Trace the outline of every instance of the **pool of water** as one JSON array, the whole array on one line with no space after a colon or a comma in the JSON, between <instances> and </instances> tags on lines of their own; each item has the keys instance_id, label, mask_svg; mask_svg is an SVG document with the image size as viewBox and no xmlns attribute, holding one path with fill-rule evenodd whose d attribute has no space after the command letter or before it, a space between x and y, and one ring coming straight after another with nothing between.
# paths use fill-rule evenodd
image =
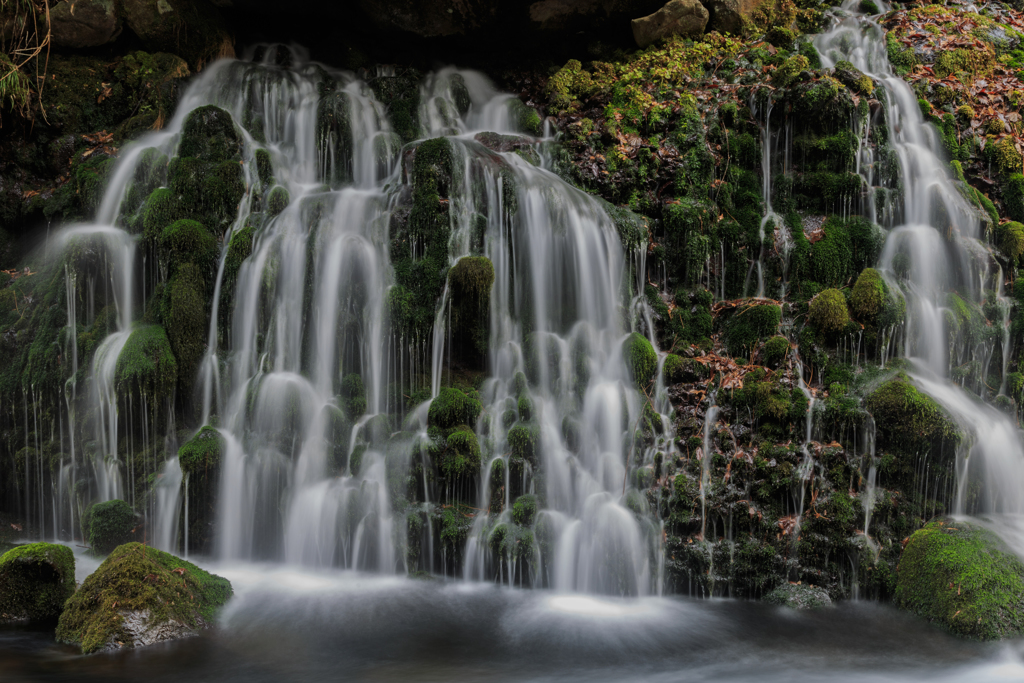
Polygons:
<instances>
[{"instance_id":1,"label":"pool of water","mask_svg":"<svg viewBox=\"0 0 1024 683\"><path fill-rule=\"evenodd\" d=\"M207 565L232 581L237 594L222 614L218 628L196 638L131 651L85 656L53 642L52 634L7 626L0 629L0 679L5 683L49 681L186 681L190 682L387 681L780 681L1024 681L1024 642L985 644L963 641L891 607L868 603L848 603L805 614L746 601L675 598L618 599L502 588L492 585L381 577L342 572L314 572L275 565ZM79 580L95 568L96 560L79 557Z\"/></svg>"}]
</instances>

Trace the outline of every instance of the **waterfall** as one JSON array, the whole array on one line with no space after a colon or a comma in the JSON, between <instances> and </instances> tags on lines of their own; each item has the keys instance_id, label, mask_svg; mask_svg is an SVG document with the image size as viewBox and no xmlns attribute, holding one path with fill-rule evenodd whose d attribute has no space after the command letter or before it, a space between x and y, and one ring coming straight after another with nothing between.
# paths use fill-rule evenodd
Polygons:
<instances>
[{"instance_id":1,"label":"waterfall","mask_svg":"<svg viewBox=\"0 0 1024 683\"><path fill-rule=\"evenodd\" d=\"M884 30L871 18L850 14L815 41L824 66L832 67L843 58L871 77L883 88L889 139L898 158L903 191L900 218L892 221L878 267L889 285L902 293L908 303L903 353L911 363L908 374L917 386L949 412L968 436L958 451L957 490L953 508L957 514L1024 514L1024 450L1019 429L1012 419L950 380L950 369L957 347L951 343L946 321L950 294L956 292L966 300L979 303L987 290L1002 291L1002 272L999 268L994 282L989 276L991 256L982 242L980 214L965 201L950 179L937 131L925 122L910 85L894 75L888 61ZM966 491L971 481L981 481L984 497L968 508ZM846 2L843 9L851 10L855 3ZM966 350L981 355L982 348ZM1004 341L1003 355L1009 346Z\"/></svg>"}]
</instances>

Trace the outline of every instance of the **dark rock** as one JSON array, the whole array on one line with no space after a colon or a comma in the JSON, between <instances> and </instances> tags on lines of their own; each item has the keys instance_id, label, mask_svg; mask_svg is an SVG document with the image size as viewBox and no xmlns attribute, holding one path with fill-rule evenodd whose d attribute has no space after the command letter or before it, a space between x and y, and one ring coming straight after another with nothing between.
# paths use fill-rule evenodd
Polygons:
<instances>
[{"instance_id":1,"label":"dark rock","mask_svg":"<svg viewBox=\"0 0 1024 683\"><path fill-rule=\"evenodd\" d=\"M660 40L676 35L691 38L699 37L708 23L709 13L697 0L672 0L652 15L632 20L633 37L641 48L645 48Z\"/></svg>"},{"instance_id":2,"label":"dark rock","mask_svg":"<svg viewBox=\"0 0 1024 683\"><path fill-rule=\"evenodd\" d=\"M56 619L60 614L65 602L75 592L74 563L73 551L66 546L47 543L37 543L14 547L0 557L0 623L7 621L27 621L34 622Z\"/></svg>"},{"instance_id":3,"label":"dark rock","mask_svg":"<svg viewBox=\"0 0 1024 683\"><path fill-rule=\"evenodd\" d=\"M709 13L709 21L706 29L734 35L741 35L745 24L750 17L754 9L760 4L760 0L706 0L703 4Z\"/></svg>"},{"instance_id":4,"label":"dark rock","mask_svg":"<svg viewBox=\"0 0 1024 683\"><path fill-rule=\"evenodd\" d=\"M233 40L225 28L219 10L206 0L122 0L122 14L129 27L143 42L148 50L169 52L180 55L195 69L218 57L234 57Z\"/></svg>"},{"instance_id":5,"label":"dark rock","mask_svg":"<svg viewBox=\"0 0 1024 683\"><path fill-rule=\"evenodd\" d=\"M769 593L763 598L763 602L799 610L813 609L822 607L831 606L832 602L827 592L822 588L810 585L786 583L780 586Z\"/></svg>"},{"instance_id":6,"label":"dark rock","mask_svg":"<svg viewBox=\"0 0 1024 683\"><path fill-rule=\"evenodd\" d=\"M54 5L50 11L51 38L57 46L73 48L83 48L99 46L114 40L121 33L121 23L114 0L65 0Z\"/></svg>"}]
</instances>

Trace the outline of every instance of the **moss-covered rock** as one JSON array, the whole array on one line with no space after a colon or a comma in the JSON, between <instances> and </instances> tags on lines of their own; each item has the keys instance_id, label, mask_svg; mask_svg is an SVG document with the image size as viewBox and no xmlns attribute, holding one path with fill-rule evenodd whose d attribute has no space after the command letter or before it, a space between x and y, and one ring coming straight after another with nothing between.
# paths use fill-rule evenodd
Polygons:
<instances>
[{"instance_id":1,"label":"moss-covered rock","mask_svg":"<svg viewBox=\"0 0 1024 683\"><path fill-rule=\"evenodd\" d=\"M754 302L749 305L735 312L725 324L724 335L727 348L730 354L739 356L748 354L751 348L761 339L774 335L777 331L781 318L781 307L774 304L761 304Z\"/></svg>"},{"instance_id":2,"label":"moss-covered rock","mask_svg":"<svg viewBox=\"0 0 1024 683\"><path fill-rule=\"evenodd\" d=\"M668 385L684 382L690 383L705 380L710 377L710 369L705 365L691 358L686 358L673 354L668 354L663 365L664 382Z\"/></svg>"},{"instance_id":3,"label":"moss-covered rock","mask_svg":"<svg viewBox=\"0 0 1024 683\"><path fill-rule=\"evenodd\" d=\"M286 188L279 186L275 186L271 191L267 200L267 211L269 216L273 217L278 215L286 209L290 202L290 195Z\"/></svg>"},{"instance_id":4,"label":"moss-covered rock","mask_svg":"<svg viewBox=\"0 0 1024 683\"><path fill-rule=\"evenodd\" d=\"M115 372L116 382L123 391L137 391L159 401L172 395L177 379L177 363L171 350L170 343L163 328L157 325L148 325L135 329L130 335L118 357Z\"/></svg>"},{"instance_id":5,"label":"moss-covered rock","mask_svg":"<svg viewBox=\"0 0 1024 683\"><path fill-rule=\"evenodd\" d=\"M622 354L630 377L638 389L645 390L650 384L657 370L658 356L650 342L641 334L634 332L627 337L622 346Z\"/></svg>"},{"instance_id":6,"label":"moss-covered rock","mask_svg":"<svg viewBox=\"0 0 1024 683\"><path fill-rule=\"evenodd\" d=\"M828 289L815 296L810 302L808 316L809 321L823 331L829 333L838 332L845 328L850 319L845 296L838 289Z\"/></svg>"},{"instance_id":7,"label":"moss-covered rock","mask_svg":"<svg viewBox=\"0 0 1024 683\"><path fill-rule=\"evenodd\" d=\"M450 429L460 425L474 425L482 407L480 401L475 398L468 396L459 389L449 387L441 389L437 397L432 401L428 410L428 424L443 429Z\"/></svg>"},{"instance_id":8,"label":"moss-covered rock","mask_svg":"<svg viewBox=\"0 0 1024 683\"><path fill-rule=\"evenodd\" d=\"M895 600L896 604L948 629L957 635L986 640L1021 636L1024 632L1024 565L994 533L975 524L947 518L933 522L913 534L907 543L899 563Z\"/></svg>"},{"instance_id":9,"label":"moss-covered rock","mask_svg":"<svg viewBox=\"0 0 1024 683\"><path fill-rule=\"evenodd\" d=\"M942 445L953 446L961 439L960 430L944 410L930 397L922 393L903 375L898 375L880 385L865 398L865 407L874 417L878 431L879 447L890 448L902 454L915 455L921 452L932 452L936 458L943 452Z\"/></svg>"},{"instance_id":10,"label":"moss-covered rock","mask_svg":"<svg viewBox=\"0 0 1024 683\"><path fill-rule=\"evenodd\" d=\"M468 256L461 259L451 269L448 276L451 300L451 319L453 352L459 359L467 361L471 366L482 366L488 350L490 326L490 295L495 276L492 262L485 257Z\"/></svg>"},{"instance_id":11,"label":"moss-covered rock","mask_svg":"<svg viewBox=\"0 0 1024 683\"><path fill-rule=\"evenodd\" d=\"M852 291L850 306L853 310L854 315L859 319L865 322L874 322L885 304L887 291L884 281L879 272L872 268L866 268L859 276Z\"/></svg>"},{"instance_id":12,"label":"moss-covered rock","mask_svg":"<svg viewBox=\"0 0 1024 683\"><path fill-rule=\"evenodd\" d=\"M217 429L209 426L204 426L197 434L180 448L178 453L179 463L184 474L199 476L219 467L221 455L224 445L224 440Z\"/></svg>"},{"instance_id":13,"label":"moss-covered rock","mask_svg":"<svg viewBox=\"0 0 1024 683\"><path fill-rule=\"evenodd\" d=\"M35 543L15 547L0 556L0 623L7 621L28 621L33 622L55 620L60 614L65 602L75 591L75 564L73 552L69 547L50 543Z\"/></svg>"},{"instance_id":14,"label":"moss-covered rock","mask_svg":"<svg viewBox=\"0 0 1024 683\"><path fill-rule=\"evenodd\" d=\"M67 603L58 625L56 635L58 641L81 646L83 654L107 649L131 648L192 635L213 623L216 612L234 594L229 581L167 553L138 543L129 543L116 548Z\"/></svg>"},{"instance_id":15,"label":"moss-covered rock","mask_svg":"<svg viewBox=\"0 0 1024 683\"><path fill-rule=\"evenodd\" d=\"M789 340L785 337L777 334L766 341L761 353L761 360L764 365L774 368L776 368L783 363L789 354L791 346Z\"/></svg>"},{"instance_id":16,"label":"moss-covered rock","mask_svg":"<svg viewBox=\"0 0 1024 683\"><path fill-rule=\"evenodd\" d=\"M93 505L90 512L89 531L89 544L95 552L107 554L119 546L132 540L137 521L135 512L126 501L116 499Z\"/></svg>"}]
</instances>

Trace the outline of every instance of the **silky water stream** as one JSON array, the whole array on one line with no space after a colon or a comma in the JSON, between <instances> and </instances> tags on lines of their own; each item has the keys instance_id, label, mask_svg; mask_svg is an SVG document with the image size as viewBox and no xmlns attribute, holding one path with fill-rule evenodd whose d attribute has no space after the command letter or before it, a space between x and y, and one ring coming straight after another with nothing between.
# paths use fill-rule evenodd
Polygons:
<instances>
[{"instance_id":1,"label":"silky water stream","mask_svg":"<svg viewBox=\"0 0 1024 683\"><path fill-rule=\"evenodd\" d=\"M421 84L422 137L444 137L451 159L449 266L470 255L485 255L494 267L487 357L475 430L481 434L481 468L468 494L422 479L414 496L394 479L428 456L427 402L416 405L408 396L438 397L452 376L451 293L445 285L429 335L406 338L389 323L386 306L394 281L389 231L411 180L405 151L370 87L349 73L331 73L292 54L287 69L275 65L275 47L258 60L219 62L194 81L169 126L122 156L94 226L71 228L64 239L83 234L105 241L116 272L132 273L137 256L126 233L114 227L141 148L155 147L172 157L188 112L207 103L222 106L238 121L259 114L266 142L242 130L247 185L257 186L255 149L269 149L277 183L288 190L292 202L274 219L251 213L248 192L224 240L205 355L197 383L203 423L215 424L224 447L211 556L194 559L232 580L236 593L217 630L201 638L122 653L73 658L44 634L18 629L0 630L0 667L4 680L313 680L341 675L350 680L710 680L991 681L1024 679L1020 646L962 642L883 605L852 603L803 615L753 603L662 598L662 528L631 484L633 473L652 464L655 451L674 448L670 429L645 450L630 437L647 398L634 387L622 353L631 333L652 333L643 296L645 246L628 252L601 202L565 183L546 166L545 140L517 139L514 151L495 151L479 134L520 135L505 96L476 74L445 68ZM983 424L959 455L959 513L982 513L1010 539L1020 510L1024 455L1016 425L948 379L950 359L941 312L952 288L977 298L997 286L979 254L977 222L941 169L938 140L922 120L910 89L888 69L883 33L871 19L850 15L816 41L826 64L845 57L878 81L887 92L887 121L905 180L902 212L891 228L879 269L909 302L904 354L913 361L912 379L966 426ZM134 282L111 280L121 315L91 369L98 411L92 474L68 472L69 489L76 477L89 477L102 500L124 495L115 440L119 433L111 364L130 329ZM158 546L187 553L180 514L189 482L172 458L150 512ZM462 557L449 563L430 524L410 535L409 518L462 498L476 502ZM317 138L318 83L326 73L345 106L353 143L339 155L340 140ZM231 235L256 217L252 254L239 267L233 298L220 296ZM346 377L361 379L366 406L343 442L333 439ZM970 477L984 477L993 492L977 509L966 510L963 493ZM959 240L941 241L929 211L941 201ZM671 413L659 364L651 398L655 413ZM511 443L527 432L536 457L516 458ZM893 260L909 254L909 275L897 278ZM525 496L538 503L527 519L514 504ZM97 564L79 551L80 579ZM763 112L765 135L777 125L770 109ZM410 538L427 550L410 561ZM408 511L397 514L394 496L407 497ZM419 571L456 580L406 578ZM762 229L777 223L769 208ZM766 295L758 268L757 295Z\"/></svg>"}]
</instances>

